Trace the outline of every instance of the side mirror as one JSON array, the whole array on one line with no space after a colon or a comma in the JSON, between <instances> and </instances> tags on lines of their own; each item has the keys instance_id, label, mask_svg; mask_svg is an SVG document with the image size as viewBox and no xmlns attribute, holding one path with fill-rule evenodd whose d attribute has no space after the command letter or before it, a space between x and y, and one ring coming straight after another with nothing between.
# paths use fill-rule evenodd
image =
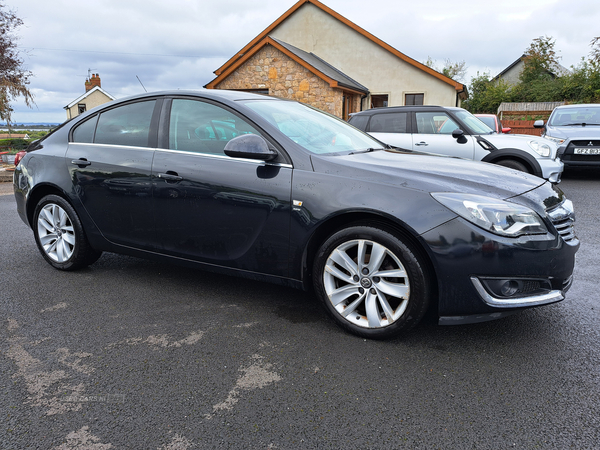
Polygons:
<instances>
[{"instance_id":1,"label":"side mirror","mask_svg":"<svg viewBox=\"0 0 600 450\"><path fill-rule=\"evenodd\" d=\"M267 142L260 136L253 134L246 134L234 138L229 141L224 148L224 152L227 156L239 158L253 159L267 161L271 160L277 157L277 153L269 148Z\"/></svg>"},{"instance_id":2,"label":"side mirror","mask_svg":"<svg viewBox=\"0 0 600 450\"><path fill-rule=\"evenodd\" d=\"M465 135L464 136L464 131L458 128L452 132L452 137L457 140L458 144L464 144L468 142L468 141Z\"/></svg>"},{"instance_id":3,"label":"side mirror","mask_svg":"<svg viewBox=\"0 0 600 450\"><path fill-rule=\"evenodd\" d=\"M533 125L535 129L536 128L544 128L544 121L540 119L541 120L536 120Z\"/></svg>"},{"instance_id":4,"label":"side mirror","mask_svg":"<svg viewBox=\"0 0 600 450\"><path fill-rule=\"evenodd\" d=\"M507 134L511 132L511 128L509 127L503 127L501 131L503 134Z\"/></svg>"}]
</instances>

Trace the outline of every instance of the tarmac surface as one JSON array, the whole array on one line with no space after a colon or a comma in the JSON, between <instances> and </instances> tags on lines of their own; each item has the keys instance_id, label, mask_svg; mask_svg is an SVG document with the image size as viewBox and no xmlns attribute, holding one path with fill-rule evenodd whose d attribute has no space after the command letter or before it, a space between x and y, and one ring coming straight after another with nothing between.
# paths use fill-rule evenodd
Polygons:
<instances>
[{"instance_id":1,"label":"tarmac surface","mask_svg":"<svg viewBox=\"0 0 600 450\"><path fill-rule=\"evenodd\" d=\"M73 273L51 269L38 252L30 229L18 218L11 183L0 183L0 437L0 449L102 450L107 449L472 449L598 449L600 436L600 307L598 294L600 173L590 172L567 175L560 186L574 203L577 216L576 231L582 243L578 256L574 283L564 302L525 311L494 322L444 328L426 320L403 338L382 342L365 340L345 333L331 321L312 295L292 289L106 253L91 267Z\"/></svg>"}]
</instances>

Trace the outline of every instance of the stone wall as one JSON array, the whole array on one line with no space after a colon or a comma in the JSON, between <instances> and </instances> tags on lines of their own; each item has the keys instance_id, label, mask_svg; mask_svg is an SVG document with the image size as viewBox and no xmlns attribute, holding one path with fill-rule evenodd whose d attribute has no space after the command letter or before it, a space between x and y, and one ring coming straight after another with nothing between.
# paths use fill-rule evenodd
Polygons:
<instances>
[{"instance_id":1,"label":"stone wall","mask_svg":"<svg viewBox=\"0 0 600 450\"><path fill-rule=\"evenodd\" d=\"M271 45L266 45L224 80L215 87L219 89L269 89L269 95L296 100L310 105L342 118L342 106L343 90L331 88L329 84L305 68ZM353 99L355 105L357 99Z\"/></svg>"}]
</instances>

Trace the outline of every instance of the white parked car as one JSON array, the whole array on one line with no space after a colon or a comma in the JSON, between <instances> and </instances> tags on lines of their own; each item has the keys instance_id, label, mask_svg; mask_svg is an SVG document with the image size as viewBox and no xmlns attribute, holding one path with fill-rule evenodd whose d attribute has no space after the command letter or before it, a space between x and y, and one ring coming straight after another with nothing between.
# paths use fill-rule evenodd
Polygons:
<instances>
[{"instance_id":1,"label":"white parked car","mask_svg":"<svg viewBox=\"0 0 600 450\"><path fill-rule=\"evenodd\" d=\"M480 120L464 109L456 107L426 106L401 106L397 107L376 108L352 114L348 122L383 142L392 146L410 150L459 157L472 160L493 163L539 176L555 183L559 183L564 166L558 155L558 146L554 141L540 137L524 135L497 134Z\"/></svg>"}]
</instances>

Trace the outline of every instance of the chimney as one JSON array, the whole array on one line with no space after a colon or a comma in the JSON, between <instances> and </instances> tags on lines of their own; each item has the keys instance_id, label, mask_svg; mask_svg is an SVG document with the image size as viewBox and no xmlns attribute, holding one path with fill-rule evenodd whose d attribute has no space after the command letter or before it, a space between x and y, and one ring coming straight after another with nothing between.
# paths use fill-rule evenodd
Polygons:
<instances>
[{"instance_id":1,"label":"chimney","mask_svg":"<svg viewBox=\"0 0 600 450\"><path fill-rule=\"evenodd\" d=\"M92 74L91 78L86 80L85 84L86 92L92 89L96 86L101 87L101 81L99 75L100 74Z\"/></svg>"}]
</instances>

